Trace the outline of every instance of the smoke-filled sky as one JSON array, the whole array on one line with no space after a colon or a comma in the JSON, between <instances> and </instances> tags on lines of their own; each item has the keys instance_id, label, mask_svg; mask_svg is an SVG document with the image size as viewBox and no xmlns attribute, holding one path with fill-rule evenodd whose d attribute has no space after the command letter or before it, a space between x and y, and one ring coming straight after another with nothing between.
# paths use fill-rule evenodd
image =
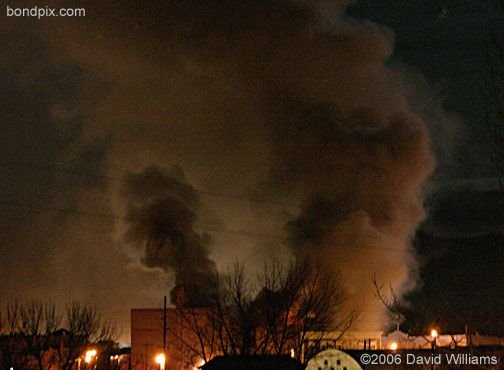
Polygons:
<instances>
[{"instance_id":1,"label":"smoke-filled sky","mask_svg":"<svg viewBox=\"0 0 504 370\"><path fill-rule=\"evenodd\" d=\"M106 315L112 315L123 328L122 342L129 342L129 308L158 306L175 285L202 292L214 269L225 271L237 258L245 262L253 277L267 259L286 261L293 256L314 257L324 270L341 269L349 299L364 306L360 329L381 329L387 322L372 293L372 276L391 282L399 293L422 286L420 264L411 240L426 217L425 228L444 237L476 235L503 231L502 199L490 159L490 142L483 119L480 96L486 38L504 18L496 3L475 1L418 2L364 0L357 2L339 0L169 1L87 1L85 17L40 19L1 16L0 33L3 51L0 60L0 165L0 305L13 298L46 297L61 303L76 299L95 305ZM78 7L72 2L58 1L42 4L57 7ZM38 4L19 1L11 7L31 7Z\"/></svg>"}]
</instances>

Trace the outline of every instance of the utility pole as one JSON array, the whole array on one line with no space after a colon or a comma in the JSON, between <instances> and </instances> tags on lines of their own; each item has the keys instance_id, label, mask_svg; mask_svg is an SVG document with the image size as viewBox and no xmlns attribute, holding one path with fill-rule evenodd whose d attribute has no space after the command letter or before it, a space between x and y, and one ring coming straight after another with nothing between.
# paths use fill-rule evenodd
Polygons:
<instances>
[{"instance_id":1,"label":"utility pole","mask_svg":"<svg viewBox=\"0 0 504 370\"><path fill-rule=\"evenodd\" d=\"M167 307L167 297L165 294L164 299L163 318L163 352L166 356L166 333L167 317L166 313Z\"/></svg>"}]
</instances>

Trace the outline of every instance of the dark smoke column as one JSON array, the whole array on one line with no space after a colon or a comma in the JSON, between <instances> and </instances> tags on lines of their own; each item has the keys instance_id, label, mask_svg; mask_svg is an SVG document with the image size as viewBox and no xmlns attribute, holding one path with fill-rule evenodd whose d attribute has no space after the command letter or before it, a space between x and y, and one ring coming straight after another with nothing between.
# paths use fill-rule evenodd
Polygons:
<instances>
[{"instance_id":1,"label":"dark smoke column","mask_svg":"<svg viewBox=\"0 0 504 370\"><path fill-rule=\"evenodd\" d=\"M167 272L175 272L175 286L170 293L171 301L178 306L191 307L204 307L210 305L215 291L215 263L208 257L208 249L210 242L210 237L205 234L201 235L194 230L197 219L197 213L200 207L199 197L194 188L185 182L183 173L180 168L173 168L169 174L165 174L156 167L152 165L139 174L128 174L122 193L127 203L127 230L124 237L127 242L144 251L142 262L149 267L157 267Z\"/></svg>"}]
</instances>

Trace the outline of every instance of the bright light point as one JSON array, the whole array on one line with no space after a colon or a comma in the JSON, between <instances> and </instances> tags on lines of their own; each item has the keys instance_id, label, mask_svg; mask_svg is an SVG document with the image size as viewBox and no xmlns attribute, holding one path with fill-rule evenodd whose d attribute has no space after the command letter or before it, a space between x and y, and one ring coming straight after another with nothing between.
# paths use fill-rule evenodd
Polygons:
<instances>
[{"instance_id":1,"label":"bright light point","mask_svg":"<svg viewBox=\"0 0 504 370\"><path fill-rule=\"evenodd\" d=\"M97 354L97 352L94 348L93 350L90 350L86 351L85 355L85 359L83 360L87 363L90 363Z\"/></svg>"},{"instance_id":2,"label":"bright light point","mask_svg":"<svg viewBox=\"0 0 504 370\"><path fill-rule=\"evenodd\" d=\"M398 349L398 343L396 342L392 342L390 345L390 349L394 351Z\"/></svg>"},{"instance_id":3,"label":"bright light point","mask_svg":"<svg viewBox=\"0 0 504 370\"><path fill-rule=\"evenodd\" d=\"M159 364L164 364L165 362L165 355L161 353L162 354L158 354L155 359L155 362Z\"/></svg>"},{"instance_id":4,"label":"bright light point","mask_svg":"<svg viewBox=\"0 0 504 370\"><path fill-rule=\"evenodd\" d=\"M159 353L155 358L155 362L160 365L159 366L160 370L164 370L165 368L166 358L164 353Z\"/></svg>"},{"instance_id":5,"label":"bright light point","mask_svg":"<svg viewBox=\"0 0 504 370\"><path fill-rule=\"evenodd\" d=\"M201 366L205 365L205 361L203 359L199 359L201 360L198 360L193 369L196 370L198 370Z\"/></svg>"},{"instance_id":6,"label":"bright light point","mask_svg":"<svg viewBox=\"0 0 504 370\"><path fill-rule=\"evenodd\" d=\"M436 329L432 329L431 332L431 337L435 338L438 337L438 333Z\"/></svg>"}]
</instances>

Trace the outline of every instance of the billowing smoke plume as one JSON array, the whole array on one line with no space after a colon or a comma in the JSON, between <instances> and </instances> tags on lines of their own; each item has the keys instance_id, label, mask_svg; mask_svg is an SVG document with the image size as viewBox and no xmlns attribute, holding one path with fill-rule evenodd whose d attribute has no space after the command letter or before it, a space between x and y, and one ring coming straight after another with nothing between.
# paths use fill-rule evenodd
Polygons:
<instances>
[{"instance_id":1,"label":"billowing smoke plume","mask_svg":"<svg viewBox=\"0 0 504 370\"><path fill-rule=\"evenodd\" d=\"M161 8L153 1L116 9L135 20L135 28L127 22L107 27L108 19L98 24L99 35L128 35L104 40L115 52L117 63L110 65L110 74L121 80L122 87L113 96L104 113L104 122L111 121L105 113L128 111L117 119L116 130L117 144L110 154L114 163L124 163L131 141L138 156L163 165L180 164L198 187L232 193L255 189L253 197L303 205L299 215L291 211L271 213L271 206L265 205L254 222L243 217L248 207L233 201L226 207L219 203L213 205L228 227L245 218L236 228L278 235L286 225L293 253L303 256L316 256L325 270L341 269L348 291L354 300L367 304L361 327L379 329L384 323L382 310L372 294L372 274L400 290L412 285L415 265L409 242L417 224L423 219L421 188L433 166L425 121L415 109L401 72L386 65L393 52L393 33L386 28L372 23L348 20L343 13L347 1L277 1L192 0L181 2L168 2ZM203 259L208 267L204 241L193 230L195 208L184 197L176 196L177 206L170 212L159 207L171 205L172 191L153 197L145 193L129 215L156 214L162 222L133 227L136 242L147 246L145 264L167 268L191 267L189 255L174 259L180 245L155 228L174 224L172 211L184 221L179 232L194 248L195 258ZM217 262L243 247L246 241L224 239L219 235ZM270 243L268 252L240 254L237 258L248 256L248 264L262 265L263 257L278 254L275 243ZM124 129L122 121L150 123L142 131L131 125ZM131 40L137 40L140 49L132 53L129 47ZM194 275L191 282L206 278L206 272Z\"/></svg>"},{"instance_id":2,"label":"billowing smoke plume","mask_svg":"<svg viewBox=\"0 0 504 370\"><path fill-rule=\"evenodd\" d=\"M122 194L126 200L128 209L127 217L128 227L125 237L126 241L143 250L142 263L149 267L158 267L166 272L175 272L175 286L170 294L172 303L181 306L199 307L206 306L211 303L212 294L215 293L215 264L208 256L208 249L210 242L210 237L206 234L201 235L194 230L198 218L197 214L200 207L200 201L197 192L185 182L183 173L180 168L173 168L171 173L165 174L154 165L137 174L128 174Z\"/></svg>"},{"instance_id":3,"label":"billowing smoke plume","mask_svg":"<svg viewBox=\"0 0 504 370\"><path fill-rule=\"evenodd\" d=\"M327 272L341 270L346 281L346 286L353 299L366 305L362 327L377 329L383 320L379 305L374 304L372 279L374 274L382 281L391 282L397 290L403 291L411 287L414 282L415 261L410 246L410 239L417 225L424 217L421 193L421 185L432 169L433 163L429 150L429 144L424 123L413 116L405 114L395 114L383 119L369 111L344 117L330 105L320 105L307 108L291 109L292 114L289 126L282 129L275 146L276 155L268 184L268 189L283 189L287 183L293 189L301 191L304 201L302 213L288 224L290 243L297 256L313 259Z\"/></svg>"},{"instance_id":4,"label":"billowing smoke plume","mask_svg":"<svg viewBox=\"0 0 504 370\"><path fill-rule=\"evenodd\" d=\"M30 18L8 17L0 26L9 50L4 68L14 71L8 75L3 120L9 124L2 144L7 158L51 165L115 177L132 172L121 191L103 176L100 185L88 191L66 172L57 174L64 179L71 196L49 181L46 173L4 174L15 193L3 194L19 203L42 204L43 208L79 208L63 222L55 216L55 225L34 221L32 233L5 217L3 253L8 265L0 271L7 292L34 294L51 290L65 298L70 291L121 315L127 329L129 307L158 306L165 291L166 276L172 273L190 305L206 305L215 265L222 271L236 259L244 259L248 267L260 270L266 257L315 256L325 270L341 269L349 294L367 304L361 327L376 328L384 323L381 310L371 293L373 272L382 281L407 289L415 264L409 245L410 236L423 216L421 188L433 165L424 117L439 117L442 113L428 115L421 94L414 94L404 75L408 69L390 67L394 38L391 30L371 22L353 20L344 14L348 0L231 0L137 1L115 0L106 6L99 0L86 0L86 18L60 17L57 22L34 22ZM209 258L210 238L196 231L201 202L232 232L212 233L213 241ZM190 184L207 192L202 200L177 172L164 173L150 164L163 168L181 165ZM102 142L99 156L77 156L79 148ZM104 223L99 213L129 217L125 233L114 216ZM122 235L143 257L124 252ZM245 198L249 192L266 203L251 203ZM288 237L288 249L276 240ZM59 7L61 2L48 0L47 6ZM45 148L58 136L62 143ZM25 22L29 22L34 32L25 32ZM231 197L210 197L211 193L227 194ZM44 60L41 65L25 64L33 60ZM45 86L35 97L33 87ZM65 161L73 152L77 162ZM29 212L16 207L11 214ZM47 192L34 184L46 184ZM32 272L41 270L42 279ZM25 235L35 235L28 243Z\"/></svg>"}]
</instances>

